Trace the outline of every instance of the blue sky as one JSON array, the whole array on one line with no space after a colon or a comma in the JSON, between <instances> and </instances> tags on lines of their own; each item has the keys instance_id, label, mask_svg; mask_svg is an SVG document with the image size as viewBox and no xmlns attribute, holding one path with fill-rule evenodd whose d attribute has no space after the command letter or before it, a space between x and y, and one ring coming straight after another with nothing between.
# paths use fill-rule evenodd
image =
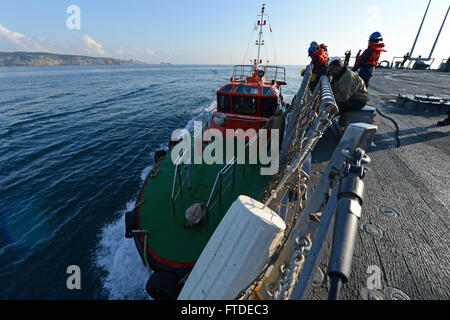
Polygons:
<instances>
[{"instance_id":1,"label":"blue sky","mask_svg":"<svg viewBox=\"0 0 450 320\"><path fill-rule=\"evenodd\" d=\"M332 56L341 55L350 48L353 53L366 47L368 37L372 31L381 31L388 51L381 58L390 60L393 56L401 56L410 50L428 2L424 0L322 1L281 0L275 1L233 0L224 1L208 0L181 1L177 0L156 1L150 0L107 1L101 0L44 0L40 1L24 0L2 0L0 4L0 51L43 51L136 59L148 62L167 62L185 64L238 64L254 57L256 52L255 41L257 32L253 32L253 37L249 42L257 15L262 3L266 3L273 33L266 29L265 36L266 47L262 50L264 58L274 62L272 42L273 37L278 64L300 65L308 63L307 50L310 42L314 40L326 43ZM428 56L449 4L450 0L432 0L414 55ZM439 61L450 56L450 17L448 17L433 56ZM81 30L69 30L65 24L70 15L65 12L69 5L78 5L81 10ZM245 54L250 42L247 57Z\"/></svg>"}]
</instances>

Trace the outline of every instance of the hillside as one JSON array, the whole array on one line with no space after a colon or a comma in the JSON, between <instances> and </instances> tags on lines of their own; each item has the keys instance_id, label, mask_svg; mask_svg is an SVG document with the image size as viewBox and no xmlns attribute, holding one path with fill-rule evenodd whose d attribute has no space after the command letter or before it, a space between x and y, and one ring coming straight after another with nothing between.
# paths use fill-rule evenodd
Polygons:
<instances>
[{"instance_id":1,"label":"hillside","mask_svg":"<svg viewBox=\"0 0 450 320\"><path fill-rule=\"evenodd\" d=\"M138 64L141 65L146 63L134 60L124 60L111 58L95 57L72 55L68 55L37 52L0 52L0 66L52 66L75 65L79 66L96 65L134 65Z\"/></svg>"}]
</instances>

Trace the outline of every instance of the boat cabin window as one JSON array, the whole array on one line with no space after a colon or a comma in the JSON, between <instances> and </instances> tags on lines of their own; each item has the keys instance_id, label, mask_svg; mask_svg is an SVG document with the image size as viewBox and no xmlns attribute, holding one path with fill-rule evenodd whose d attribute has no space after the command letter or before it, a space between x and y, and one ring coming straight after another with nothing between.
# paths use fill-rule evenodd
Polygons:
<instances>
[{"instance_id":1,"label":"boat cabin window","mask_svg":"<svg viewBox=\"0 0 450 320\"><path fill-rule=\"evenodd\" d=\"M218 110L224 112L230 112L230 95L218 94Z\"/></svg>"},{"instance_id":2,"label":"boat cabin window","mask_svg":"<svg viewBox=\"0 0 450 320\"><path fill-rule=\"evenodd\" d=\"M265 95L275 95L271 88L269 87L263 87L262 90L262 94Z\"/></svg>"},{"instance_id":3,"label":"boat cabin window","mask_svg":"<svg viewBox=\"0 0 450 320\"><path fill-rule=\"evenodd\" d=\"M235 93L248 94L258 94L258 86L240 85L238 85L235 91Z\"/></svg>"},{"instance_id":4,"label":"boat cabin window","mask_svg":"<svg viewBox=\"0 0 450 320\"><path fill-rule=\"evenodd\" d=\"M255 98L247 97L233 96L232 100L233 108L233 112L247 115L251 115L256 114L257 110L257 99Z\"/></svg>"},{"instance_id":5,"label":"boat cabin window","mask_svg":"<svg viewBox=\"0 0 450 320\"><path fill-rule=\"evenodd\" d=\"M219 91L224 92L230 92L233 87L233 85L232 84L228 84L226 85L219 90Z\"/></svg>"},{"instance_id":6,"label":"boat cabin window","mask_svg":"<svg viewBox=\"0 0 450 320\"><path fill-rule=\"evenodd\" d=\"M272 116L277 106L277 99L275 98L262 98L261 101L260 105L261 115L264 116Z\"/></svg>"}]
</instances>

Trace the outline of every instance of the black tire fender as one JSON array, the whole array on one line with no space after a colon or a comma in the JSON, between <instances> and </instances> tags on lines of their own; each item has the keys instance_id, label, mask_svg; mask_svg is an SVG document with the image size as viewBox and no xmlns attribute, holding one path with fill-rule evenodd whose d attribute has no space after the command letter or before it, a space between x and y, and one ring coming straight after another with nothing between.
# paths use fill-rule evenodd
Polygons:
<instances>
[{"instance_id":1,"label":"black tire fender","mask_svg":"<svg viewBox=\"0 0 450 320\"><path fill-rule=\"evenodd\" d=\"M167 151L165 150L159 150L155 152L154 159L155 164L157 163L163 158L167 155Z\"/></svg>"},{"instance_id":2,"label":"black tire fender","mask_svg":"<svg viewBox=\"0 0 450 320\"><path fill-rule=\"evenodd\" d=\"M178 276L170 272L164 271L154 271L150 276L147 282L146 286L146 290L151 297L156 300L176 300L182 288L182 285L180 285L180 280Z\"/></svg>"}]
</instances>

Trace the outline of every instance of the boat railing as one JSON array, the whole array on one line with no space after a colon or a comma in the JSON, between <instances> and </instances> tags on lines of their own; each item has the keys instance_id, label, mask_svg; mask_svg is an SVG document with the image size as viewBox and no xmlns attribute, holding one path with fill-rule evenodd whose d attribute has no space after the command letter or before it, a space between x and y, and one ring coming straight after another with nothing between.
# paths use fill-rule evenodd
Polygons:
<instances>
[{"instance_id":1,"label":"boat railing","mask_svg":"<svg viewBox=\"0 0 450 320\"><path fill-rule=\"evenodd\" d=\"M245 150L244 157L243 172L245 175L245 172L247 164L247 160L249 156L249 152L250 148L257 144L258 139L261 131L257 131L259 132L250 139L249 140L245 146L244 152ZM262 127L262 129L267 129L264 127ZM270 143L270 140L269 141Z\"/></svg>"},{"instance_id":2,"label":"boat railing","mask_svg":"<svg viewBox=\"0 0 450 320\"><path fill-rule=\"evenodd\" d=\"M264 70L265 74L266 82L274 82L272 81L279 82L286 82L286 72L284 67L272 66L264 66Z\"/></svg>"},{"instance_id":3,"label":"boat railing","mask_svg":"<svg viewBox=\"0 0 450 320\"><path fill-rule=\"evenodd\" d=\"M228 115L227 114L227 119L235 121L248 122L260 123L265 122L268 120L266 119L258 119L258 120L247 118L236 117ZM240 115L239 113L238 115Z\"/></svg>"},{"instance_id":4,"label":"boat railing","mask_svg":"<svg viewBox=\"0 0 450 320\"><path fill-rule=\"evenodd\" d=\"M191 164L186 164L184 160L187 155L188 157L188 150L183 150L176 159L174 163L174 175L173 180L171 197L173 213L175 216L176 212L176 208L175 204L179 196L183 199L183 188L186 180L188 184L188 188L192 188L191 173ZM203 136L207 127L209 127L210 121L210 114L207 120L203 120L201 130L194 130L194 134L193 137L194 141L200 136ZM204 145L202 142L202 150L204 149Z\"/></svg>"},{"instance_id":5,"label":"boat railing","mask_svg":"<svg viewBox=\"0 0 450 320\"><path fill-rule=\"evenodd\" d=\"M202 125L201 130L194 130L194 141L201 135L202 138L205 132L207 127L209 127L209 123L211 118L212 112L210 112L208 116L208 119L203 121Z\"/></svg>"},{"instance_id":6,"label":"boat railing","mask_svg":"<svg viewBox=\"0 0 450 320\"><path fill-rule=\"evenodd\" d=\"M218 202L220 208L222 203L222 199L224 195L231 186L231 190L234 190L235 183L236 177L236 172L237 158L235 155L231 160L226 163L217 174L215 181L210 193L207 204L207 212ZM260 131L255 135L246 143L245 148L245 156L243 170L244 175L248 156L250 148L257 143L260 133Z\"/></svg>"},{"instance_id":7,"label":"boat railing","mask_svg":"<svg viewBox=\"0 0 450 320\"><path fill-rule=\"evenodd\" d=\"M267 66L262 66L262 70L264 70L266 82L286 82L286 72L284 67L265 65ZM245 81L247 77L253 76L255 65L235 65L233 71L232 79L238 81Z\"/></svg>"},{"instance_id":8,"label":"boat railing","mask_svg":"<svg viewBox=\"0 0 450 320\"><path fill-rule=\"evenodd\" d=\"M249 77L253 75L254 67L253 65L235 65L233 70L232 79L240 81L245 81L247 77Z\"/></svg>"},{"instance_id":9,"label":"boat railing","mask_svg":"<svg viewBox=\"0 0 450 320\"><path fill-rule=\"evenodd\" d=\"M172 189L171 197L173 213L175 216L176 210L175 203L179 195L183 199L183 186L186 181L188 181L188 188L191 188L190 173L191 168L190 164L185 164L184 159L188 154L188 150L183 150L179 155L174 163L175 167L174 168L174 173Z\"/></svg>"},{"instance_id":10,"label":"boat railing","mask_svg":"<svg viewBox=\"0 0 450 320\"><path fill-rule=\"evenodd\" d=\"M231 185L233 191L235 184L235 172L237 162L237 158L233 157L219 172L217 175L206 205L208 210L214 206L217 201L219 202L219 207L221 207L222 202L222 198L225 193Z\"/></svg>"}]
</instances>

